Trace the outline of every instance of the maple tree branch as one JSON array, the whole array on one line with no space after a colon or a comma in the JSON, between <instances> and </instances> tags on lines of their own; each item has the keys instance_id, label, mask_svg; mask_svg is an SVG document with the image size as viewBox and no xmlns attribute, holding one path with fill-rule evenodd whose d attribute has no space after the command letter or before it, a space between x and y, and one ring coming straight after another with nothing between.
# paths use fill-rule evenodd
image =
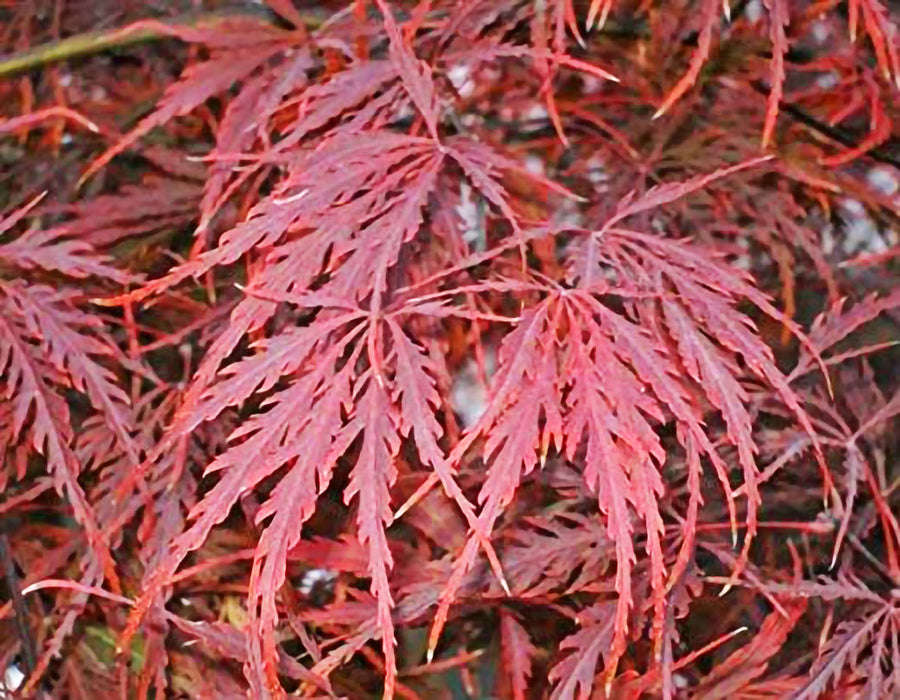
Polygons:
<instances>
[{"instance_id":1,"label":"maple tree branch","mask_svg":"<svg viewBox=\"0 0 900 700\"><path fill-rule=\"evenodd\" d=\"M238 10L223 10L198 13L189 13L155 21L155 26L128 26L112 29L87 32L36 46L5 57L0 57L0 79L75 58L93 55L106 51L158 40L174 38L171 33L165 32L165 27L189 27L201 28L213 26L225 20L238 18L257 19L268 25L278 20L276 16L264 7L249 5ZM322 18L316 14L307 13L302 15L308 29L321 25Z\"/></svg>"},{"instance_id":2,"label":"maple tree branch","mask_svg":"<svg viewBox=\"0 0 900 700\"><path fill-rule=\"evenodd\" d=\"M850 149L858 148L859 140L842 129L821 121L796 105L782 100L779 104L779 109L783 112L810 129L829 139ZM885 151L883 145L870 149L865 155L878 162L884 163L900 169L900 159ZM768 94L768 87L759 81L753 81L749 84L757 92L761 94ZM886 144L891 145L895 143L895 139L889 139Z\"/></svg>"},{"instance_id":3,"label":"maple tree branch","mask_svg":"<svg viewBox=\"0 0 900 700\"><path fill-rule=\"evenodd\" d=\"M69 59L99 53L103 51L158 39L164 36L158 29L143 28L128 32L127 29L118 28L113 30L88 32L37 46L17 53L0 60L0 78L8 77Z\"/></svg>"},{"instance_id":4,"label":"maple tree branch","mask_svg":"<svg viewBox=\"0 0 900 700\"><path fill-rule=\"evenodd\" d=\"M22 658L26 676L30 675L36 664L36 649L34 640L29 630L27 608L19 586L19 582L7 534L0 530L0 564L4 581L12 603L16 630L20 640Z\"/></svg>"}]
</instances>

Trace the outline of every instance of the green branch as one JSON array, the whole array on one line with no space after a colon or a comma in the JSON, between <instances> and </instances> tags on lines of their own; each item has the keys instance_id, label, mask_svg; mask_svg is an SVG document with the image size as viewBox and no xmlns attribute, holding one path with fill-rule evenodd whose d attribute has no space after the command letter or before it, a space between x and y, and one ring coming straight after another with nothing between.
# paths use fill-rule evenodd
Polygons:
<instances>
[{"instance_id":1,"label":"green branch","mask_svg":"<svg viewBox=\"0 0 900 700\"><path fill-rule=\"evenodd\" d=\"M237 11L224 11L186 14L145 24L139 23L121 28L88 32L38 46L4 57L0 57L0 79L42 68L48 65L80 57L98 54L107 51L163 39L175 38L167 28L185 27L208 28L227 20L238 18L256 19L265 24L271 24L276 17L264 8L251 6ZM313 28L322 23L320 17L305 17L307 27Z\"/></svg>"}]
</instances>

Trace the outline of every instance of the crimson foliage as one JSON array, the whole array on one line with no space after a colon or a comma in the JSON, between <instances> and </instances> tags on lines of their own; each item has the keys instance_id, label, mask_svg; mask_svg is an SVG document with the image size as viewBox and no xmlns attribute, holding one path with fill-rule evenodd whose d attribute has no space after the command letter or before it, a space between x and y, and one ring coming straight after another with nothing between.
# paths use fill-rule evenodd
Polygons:
<instances>
[{"instance_id":1,"label":"crimson foliage","mask_svg":"<svg viewBox=\"0 0 900 700\"><path fill-rule=\"evenodd\" d=\"M25 695L175 697L485 698L875 698L900 696L900 537L894 419L900 408L897 376L899 144L894 123L900 91L900 34L881 0L764 1L462 0L231 3L180 16L175 3L115 4L122 29L93 35L111 4L32 1L2 7L7 120L0 122L7 179L0 235L0 423L7 602L0 660L26 668Z\"/></svg>"}]
</instances>

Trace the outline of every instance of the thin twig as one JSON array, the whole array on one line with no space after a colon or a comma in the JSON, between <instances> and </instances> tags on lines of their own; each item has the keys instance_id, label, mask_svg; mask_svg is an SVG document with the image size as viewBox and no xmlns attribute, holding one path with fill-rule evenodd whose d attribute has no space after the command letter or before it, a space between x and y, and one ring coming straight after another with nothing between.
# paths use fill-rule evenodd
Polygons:
<instances>
[{"instance_id":1,"label":"thin twig","mask_svg":"<svg viewBox=\"0 0 900 700\"><path fill-rule=\"evenodd\" d=\"M846 540L851 547L856 551L873 570L883 578L885 582L895 588L900 586L900 583L872 552L863 544L855 534L851 533L847 533Z\"/></svg>"}]
</instances>

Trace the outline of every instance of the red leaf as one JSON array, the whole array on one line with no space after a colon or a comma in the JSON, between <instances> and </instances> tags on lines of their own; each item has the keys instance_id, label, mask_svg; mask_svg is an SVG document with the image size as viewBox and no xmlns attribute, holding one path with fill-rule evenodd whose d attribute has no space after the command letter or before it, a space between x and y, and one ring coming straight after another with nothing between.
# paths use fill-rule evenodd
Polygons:
<instances>
[{"instance_id":1,"label":"red leaf","mask_svg":"<svg viewBox=\"0 0 900 700\"><path fill-rule=\"evenodd\" d=\"M701 20L701 26L697 42L697 46L691 58L688 70L685 74L671 90L653 116L654 120L659 118L673 106L690 88L696 82L702 68L709 56L712 42L713 29L719 19L720 0L703 0L700 10Z\"/></svg>"},{"instance_id":2,"label":"red leaf","mask_svg":"<svg viewBox=\"0 0 900 700\"><path fill-rule=\"evenodd\" d=\"M785 30L790 21L789 8L786 0L766 0L766 7L769 14L770 34L773 55L771 62L771 84L767 104L765 120L762 138L762 148L765 149L770 143L775 127L783 93L785 77L785 59L789 46Z\"/></svg>"},{"instance_id":3,"label":"red leaf","mask_svg":"<svg viewBox=\"0 0 900 700\"><path fill-rule=\"evenodd\" d=\"M503 661L503 667L508 673L513 700L525 700L532 671L531 659L537 650L532 644L525 628L517 619L514 614L504 608L501 612L500 624L501 644L501 650Z\"/></svg>"},{"instance_id":4,"label":"red leaf","mask_svg":"<svg viewBox=\"0 0 900 700\"><path fill-rule=\"evenodd\" d=\"M399 75L407 93L425 121L431 136L435 141L439 141L437 128L438 120L438 102L430 66L426 63L417 59L405 37L396 23L389 5L386 0L375 0L384 17L384 26L390 42L390 57Z\"/></svg>"},{"instance_id":5,"label":"red leaf","mask_svg":"<svg viewBox=\"0 0 900 700\"><path fill-rule=\"evenodd\" d=\"M606 603L601 603L578 613L580 630L566 638L560 645L560 651L568 654L552 668L549 675L549 680L555 684L550 698L556 700L587 700L590 696L597 670L597 665L600 659L609 653L614 635L615 617L613 606Z\"/></svg>"},{"instance_id":6,"label":"red leaf","mask_svg":"<svg viewBox=\"0 0 900 700\"><path fill-rule=\"evenodd\" d=\"M183 73L179 81L170 85L155 111L145 118L133 129L113 146L92 162L81 178L82 183L156 127L163 125L175 117L187 114L210 98L226 90L236 82L245 79L275 55L291 44L291 34L254 23L249 32L247 26L235 25L233 38L227 32L209 33L198 30L167 28L169 32L187 41L206 43L212 39L225 49L204 62L190 65Z\"/></svg>"},{"instance_id":7,"label":"red leaf","mask_svg":"<svg viewBox=\"0 0 900 700\"><path fill-rule=\"evenodd\" d=\"M344 494L345 504L355 497L359 500L357 520L360 542L369 549L369 574L371 578L371 591L377 601L377 614L376 621L382 641L382 647L385 658L385 677L384 698L392 698L397 671L394 647L396 643L392 618L393 601L388 576L393 561L384 528L391 523L390 493L389 489L396 479L397 472L394 462L400 443L392 419L389 397L376 379L369 377L359 400L357 418L350 429L362 433L362 443L359 457L350 475L350 482Z\"/></svg>"}]
</instances>

